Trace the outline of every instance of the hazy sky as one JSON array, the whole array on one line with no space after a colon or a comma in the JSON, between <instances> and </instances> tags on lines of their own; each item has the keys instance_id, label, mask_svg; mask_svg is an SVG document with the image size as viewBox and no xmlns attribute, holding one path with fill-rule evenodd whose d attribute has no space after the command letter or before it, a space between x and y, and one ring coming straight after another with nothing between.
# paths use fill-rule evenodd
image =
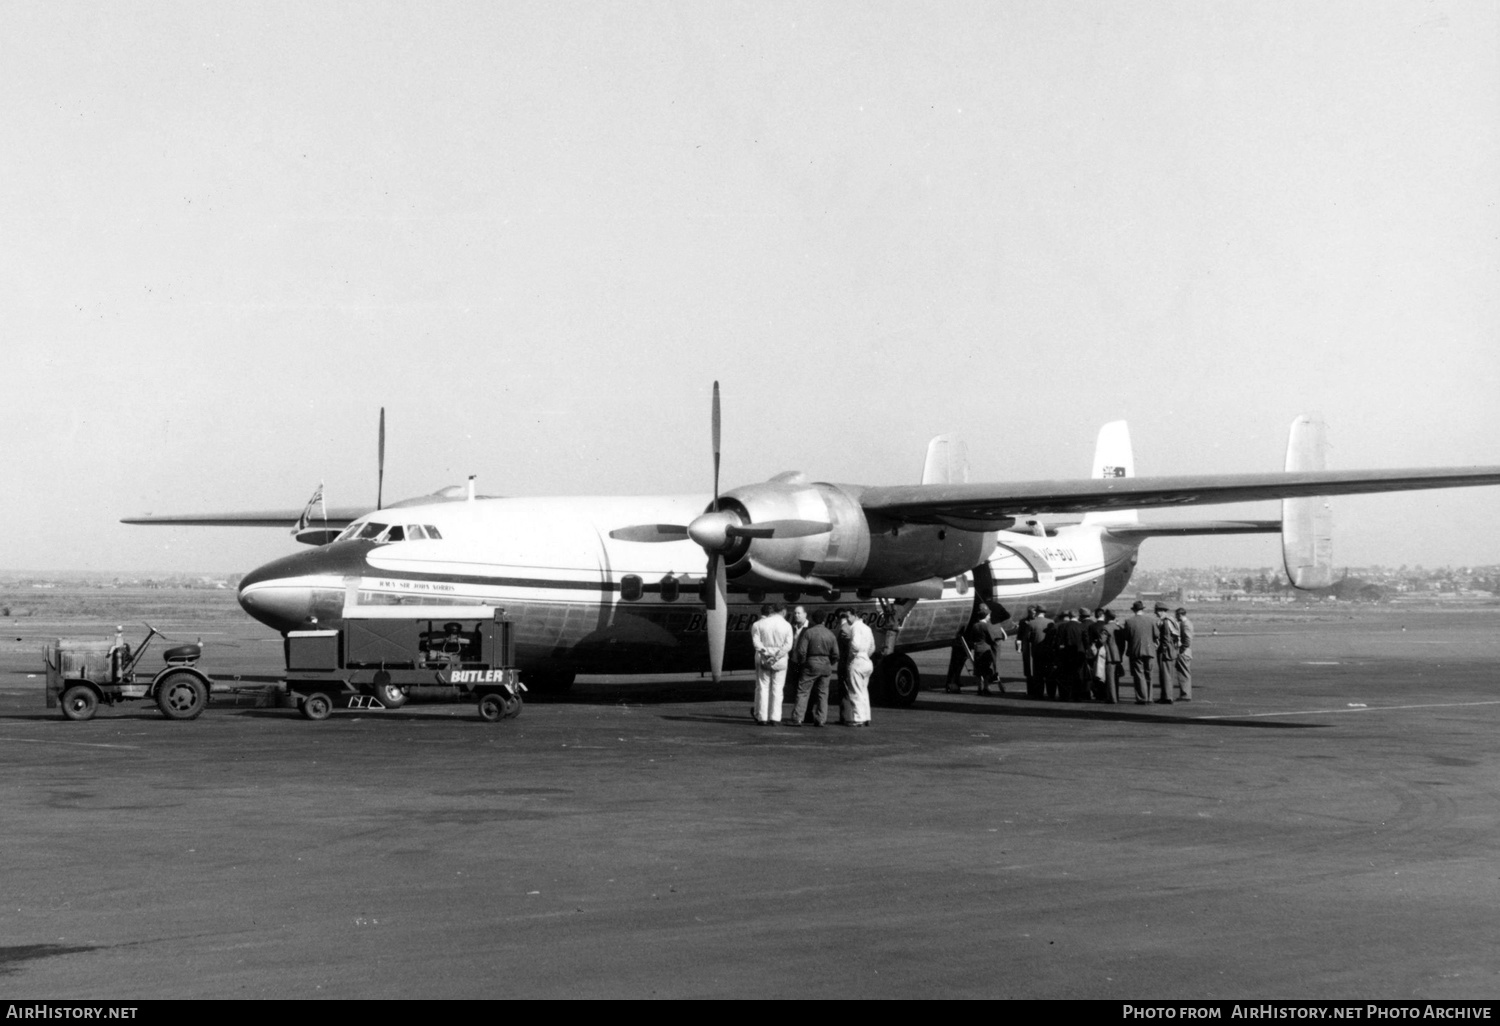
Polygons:
<instances>
[{"instance_id":1,"label":"hazy sky","mask_svg":"<svg viewBox=\"0 0 1500 1026\"><path fill-rule=\"evenodd\" d=\"M1329 419L1335 468L1500 464L1500 7L1492 2L876 3L7 3L0 52L0 331L5 359L0 568L240 571L297 548L283 531L123 527L121 515L300 506L321 479L333 505L374 500L376 411L389 408L387 498L418 495L478 473L481 491L508 494L708 491L710 382L723 381L725 487L799 468L824 481L914 482L931 434L963 434L977 480L1084 476L1100 422L1129 419L1140 474L1279 469L1292 417L1317 410ZM1500 562L1499 488L1336 500L1337 562ZM1144 565L1279 562L1275 538L1147 542ZM1275 516L1266 503L1216 512Z\"/></svg>"}]
</instances>

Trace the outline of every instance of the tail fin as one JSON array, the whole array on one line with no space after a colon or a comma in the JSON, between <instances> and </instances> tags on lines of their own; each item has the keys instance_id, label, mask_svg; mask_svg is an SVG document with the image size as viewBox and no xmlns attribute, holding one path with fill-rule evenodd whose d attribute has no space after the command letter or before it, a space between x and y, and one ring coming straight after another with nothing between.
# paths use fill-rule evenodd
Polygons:
<instances>
[{"instance_id":1,"label":"tail fin","mask_svg":"<svg viewBox=\"0 0 1500 1026\"><path fill-rule=\"evenodd\" d=\"M1284 563L1289 579L1297 588L1310 589L1329 587L1334 581L1331 544L1332 524L1328 497L1305 497L1282 500L1282 535ZM1326 471L1327 431L1325 422L1316 415L1303 415L1292 422L1286 457L1285 471Z\"/></svg>"},{"instance_id":2,"label":"tail fin","mask_svg":"<svg viewBox=\"0 0 1500 1026\"><path fill-rule=\"evenodd\" d=\"M921 481L922 484L968 484L969 474L966 443L955 435L945 434L934 437L929 443Z\"/></svg>"},{"instance_id":3,"label":"tail fin","mask_svg":"<svg viewBox=\"0 0 1500 1026\"><path fill-rule=\"evenodd\" d=\"M1127 422L1120 420L1107 423L1101 427L1097 440L1092 473L1092 479L1133 477L1135 473L1132 449ZM1124 524L1135 523L1138 519L1136 510L1110 510L1087 513L1082 520L1083 524Z\"/></svg>"}]
</instances>

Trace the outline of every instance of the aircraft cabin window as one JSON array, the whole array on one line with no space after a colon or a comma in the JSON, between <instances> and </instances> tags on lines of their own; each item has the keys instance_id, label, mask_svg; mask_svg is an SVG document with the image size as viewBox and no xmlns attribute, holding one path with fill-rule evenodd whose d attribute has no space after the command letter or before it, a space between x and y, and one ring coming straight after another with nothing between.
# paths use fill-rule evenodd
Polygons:
<instances>
[{"instance_id":1,"label":"aircraft cabin window","mask_svg":"<svg viewBox=\"0 0 1500 1026\"><path fill-rule=\"evenodd\" d=\"M430 540L442 540L442 535L435 526L428 524L430 525L425 525L427 536Z\"/></svg>"},{"instance_id":2,"label":"aircraft cabin window","mask_svg":"<svg viewBox=\"0 0 1500 1026\"><path fill-rule=\"evenodd\" d=\"M679 580L673 576L669 575L662 579L660 584L662 601L666 602L676 602L679 596Z\"/></svg>"},{"instance_id":3,"label":"aircraft cabin window","mask_svg":"<svg viewBox=\"0 0 1500 1026\"><path fill-rule=\"evenodd\" d=\"M365 524L357 537L361 539L374 539L386 529L388 525L382 523L370 522Z\"/></svg>"},{"instance_id":4,"label":"aircraft cabin window","mask_svg":"<svg viewBox=\"0 0 1500 1026\"><path fill-rule=\"evenodd\" d=\"M407 525L406 530L407 540L425 540L426 536L422 526L418 525Z\"/></svg>"},{"instance_id":5,"label":"aircraft cabin window","mask_svg":"<svg viewBox=\"0 0 1500 1026\"><path fill-rule=\"evenodd\" d=\"M625 575L620 582L621 599L627 601L635 601L640 599L643 591L643 579L636 575Z\"/></svg>"}]
</instances>

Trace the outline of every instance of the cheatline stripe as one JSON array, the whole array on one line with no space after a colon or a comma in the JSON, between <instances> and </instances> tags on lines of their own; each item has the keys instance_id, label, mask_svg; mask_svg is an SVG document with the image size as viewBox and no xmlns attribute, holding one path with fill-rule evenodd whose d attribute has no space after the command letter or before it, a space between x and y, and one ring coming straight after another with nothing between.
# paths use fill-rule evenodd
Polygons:
<instances>
[{"instance_id":1,"label":"cheatline stripe","mask_svg":"<svg viewBox=\"0 0 1500 1026\"><path fill-rule=\"evenodd\" d=\"M591 581L503 577L411 571L384 571L377 567L368 567L363 575L367 579L373 578L401 581L426 581L461 584L540 589L579 590L612 593L621 590L620 580L606 581ZM730 581L726 587L727 592L746 594L753 590L774 594L793 591L804 592L810 590L789 585L751 588L747 586L737 587ZM700 581L684 581L679 577L680 590L684 594L700 593ZM643 593L658 593L661 589L660 581L643 581L641 588ZM855 591L854 586L836 590ZM371 590L365 586L360 590ZM620 576L641 576L626 574Z\"/></svg>"},{"instance_id":2,"label":"cheatline stripe","mask_svg":"<svg viewBox=\"0 0 1500 1026\"><path fill-rule=\"evenodd\" d=\"M1196 716L1191 718L1203 720L1257 718L1283 716L1316 715L1338 713L1357 713L1381 711L1393 711L1432 708L1453 708L1494 705L1500 704L1500 700L1476 701L1478 702L1416 704L1396 706L1363 706L1327 709Z\"/></svg>"},{"instance_id":3,"label":"cheatline stripe","mask_svg":"<svg viewBox=\"0 0 1500 1026\"><path fill-rule=\"evenodd\" d=\"M525 588L579 590L613 592L620 590L620 581L549 579L491 576L479 574L444 573L404 570L389 570L367 563L362 576L408 581L441 582ZM1117 564L1107 564L1102 567L1080 570L1068 575L1055 575L1054 583L1060 584L1080 577L1102 573ZM769 592L806 590L788 585L782 588L770 587L763 588L737 587L731 580L727 585L727 591L745 593L752 590ZM643 579L642 590L647 593L660 591L660 581L650 582ZM688 591L700 588L702 581L684 581L679 578L682 591ZM996 581L997 586L1016 583L1037 583L1038 577L1022 582ZM621 576L642 576L638 574L622 574Z\"/></svg>"}]
</instances>

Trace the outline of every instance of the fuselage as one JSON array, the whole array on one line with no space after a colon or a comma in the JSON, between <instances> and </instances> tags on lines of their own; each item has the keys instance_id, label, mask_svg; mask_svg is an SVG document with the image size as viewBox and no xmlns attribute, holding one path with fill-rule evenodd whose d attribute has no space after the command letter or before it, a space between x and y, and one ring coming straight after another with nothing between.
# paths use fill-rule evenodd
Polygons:
<instances>
[{"instance_id":1,"label":"fuselage","mask_svg":"<svg viewBox=\"0 0 1500 1026\"><path fill-rule=\"evenodd\" d=\"M337 541L263 565L241 580L239 602L253 617L280 631L331 625L368 607L410 606L417 616L423 606L502 606L514 626L518 661L524 670L588 673L656 673L702 671L708 660L707 624L700 589L705 570L704 551L688 540L651 544L611 539L608 532L622 524L687 523L708 505L705 495L507 498L411 505L373 512L354 522ZM976 564L988 565L995 599L1013 614L1032 602L1051 608L1103 605L1122 591L1134 566L1137 543L1118 541L1094 525L1051 528L1047 536L1009 531L986 534L931 527L879 534L883 566L924 567L942 581L940 597L922 599L904 616L895 644L908 651L947 645L969 620L976 596ZM874 598L878 577L838 582L841 591L805 591L752 579L730 577L726 670L752 667L749 627L765 600L804 604L813 620L831 618L835 609L847 605L878 627L889 627L897 608Z\"/></svg>"}]
</instances>

